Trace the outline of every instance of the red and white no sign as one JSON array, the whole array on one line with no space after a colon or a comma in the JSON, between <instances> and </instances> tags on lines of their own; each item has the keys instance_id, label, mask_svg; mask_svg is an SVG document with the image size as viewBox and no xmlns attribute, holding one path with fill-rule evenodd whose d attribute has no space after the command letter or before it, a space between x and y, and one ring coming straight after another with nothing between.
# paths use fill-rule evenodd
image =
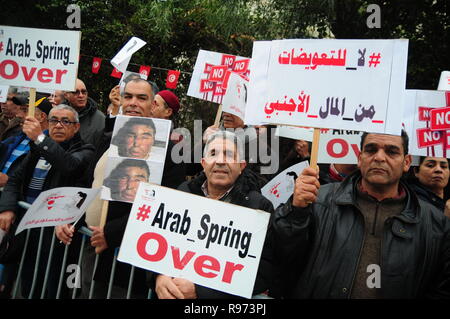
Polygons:
<instances>
[{"instance_id":1,"label":"red and white no sign","mask_svg":"<svg viewBox=\"0 0 450 319\"><path fill-rule=\"evenodd\" d=\"M449 130L450 128L450 107L444 107L442 108L435 108L430 111L430 128L432 131L436 131Z\"/></svg>"}]
</instances>

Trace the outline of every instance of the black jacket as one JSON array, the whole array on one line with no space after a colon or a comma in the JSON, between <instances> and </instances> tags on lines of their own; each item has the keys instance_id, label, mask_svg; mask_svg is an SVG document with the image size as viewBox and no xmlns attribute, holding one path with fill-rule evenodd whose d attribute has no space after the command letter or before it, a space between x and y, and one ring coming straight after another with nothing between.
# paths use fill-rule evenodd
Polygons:
<instances>
[{"instance_id":1,"label":"black jacket","mask_svg":"<svg viewBox=\"0 0 450 319\"><path fill-rule=\"evenodd\" d=\"M30 144L30 151L23 160L15 171L10 177L4 188L0 202L0 212L11 210L17 213L18 209L17 202L25 200L25 194L33 174L36 164L42 155L52 166L45 180L42 191L58 187L71 186L77 186L84 187L88 186L81 183L82 176L89 163L94 154L94 147L89 144L85 144L78 133L71 139L59 144L47 137L38 145L32 142Z\"/></svg>"},{"instance_id":2,"label":"black jacket","mask_svg":"<svg viewBox=\"0 0 450 319\"><path fill-rule=\"evenodd\" d=\"M18 236L14 236L15 231L21 219L26 211L18 206L18 201L25 201L27 188L33 175L35 167L41 155L52 165L46 177L42 191L54 188L67 186L80 187L89 187L89 185L83 184L82 177L90 161L94 154L94 148L91 144L86 144L81 140L80 136L77 132L73 138L65 142L59 144L47 137L37 146L34 142L30 142L30 152L23 159L9 178L5 186L0 199L0 212L7 211L13 211L16 215L16 219L9 232L0 249L0 261L5 262L13 262L19 259L21 255L25 239L25 232L21 232ZM44 250L48 252L49 248L49 244L54 232L52 228L47 227L44 236ZM30 240L33 241L29 246L30 251L34 251L32 247L37 245L38 230L32 230ZM6 249L6 242L9 241L10 248ZM75 247L74 242L71 246Z\"/></svg>"},{"instance_id":3,"label":"black jacket","mask_svg":"<svg viewBox=\"0 0 450 319\"><path fill-rule=\"evenodd\" d=\"M236 181L234 186L229 195L231 199L230 203L249 208L262 210L272 214L274 211L272 203L267 199L261 195L259 185L258 176L249 169L245 169ZM257 275L253 292L254 295L262 293L270 289L272 277L272 270L271 265L272 251L270 245L270 241L266 241L260 261ZM219 299L239 298L239 297L199 285L195 285L198 299ZM183 183L178 189L185 192L201 196L205 196L201 188L206 179L205 173L201 173L198 177L190 181ZM153 290L155 282L153 277L151 283ZM269 233L266 238L270 236Z\"/></svg>"},{"instance_id":4,"label":"black jacket","mask_svg":"<svg viewBox=\"0 0 450 319\"><path fill-rule=\"evenodd\" d=\"M90 144L95 145L102 134L104 128L105 122L105 115L99 110L96 102L92 99L88 98L87 104L82 110L78 110L80 126L80 131L81 137L85 142Z\"/></svg>"},{"instance_id":5,"label":"black jacket","mask_svg":"<svg viewBox=\"0 0 450 319\"><path fill-rule=\"evenodd\" d=\"M351 292L365 235L364 228L364 218L355 204L356 186L360 176L359 170L341 182L321 186L317 202L303 209L293 207L290 200L276 210L273 226L274 249L278 263L278 278L283 289L281 295L287 298L350 298ZM381 246L381 298L422 298L427 297L450 298L450 220L434 207L418 198L407 186L403 184L407 194L406 209L399 215L385 221Z\"/></svg>"},{"instance_id":6,"label":"black jacket","mask_svg":"<svg viewBox=\"0 0 450 319\"><path fill-rule=\"evenodd\" d=\"M441 198L434 193L430 190L428 189L416 179L415 180L411 180L410 179L409 184L412 190L416 193L419 198L431 204L442 211L443 214L445 207L445 200Z\"/></svg>"}]
</instances>

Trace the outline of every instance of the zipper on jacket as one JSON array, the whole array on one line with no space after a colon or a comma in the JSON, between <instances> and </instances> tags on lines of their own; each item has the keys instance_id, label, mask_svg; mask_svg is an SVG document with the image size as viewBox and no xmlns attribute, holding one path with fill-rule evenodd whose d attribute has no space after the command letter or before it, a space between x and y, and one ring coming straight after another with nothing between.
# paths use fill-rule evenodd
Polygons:
<instances>
[{"instance_id":1,"label":"zipper on jacket","mask_svg":"<svg viewBox=\"0 0 450 319\"><path fill-rule=\"evenodd\" d=\"M380 203L378 200L376 204L376 209L375 213L374 220L372 228L372 235L375 236L377 220L378 216L378 212L380 204Z\"/></svg>"},{"instance_id":2,"label":"zipper on jacket","mask_svg":"<svg viewBox=\"0 0 450 319\"><path fill-rule=\"evenodd\" d=\"M360 216L362 216L363 222L363 226L364 232L363 239L360 246L359 253L356 265L351 283L351 287L350 285L349 290L347 297L347 299L350 299L353 290L354 282L357 272L361 257L362 253L362 249L364 246L365 241L366 237L365 220L364 216L361 212L359 208L355 205Z\"/></svg>"}]
</instances>

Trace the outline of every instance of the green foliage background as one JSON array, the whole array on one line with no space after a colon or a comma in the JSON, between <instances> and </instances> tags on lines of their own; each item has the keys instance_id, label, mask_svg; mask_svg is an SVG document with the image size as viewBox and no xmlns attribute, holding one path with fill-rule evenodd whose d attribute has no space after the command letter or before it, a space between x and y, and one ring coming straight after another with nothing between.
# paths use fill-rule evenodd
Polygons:
<instances>
[{"instance_id":1,"label":"green foliage background","mask_svg":"<svg viewBox=\"0 0 450 319\"><path fill-rule=\"evenodd\" d=\"M0 23L5 25L57 29L68 29L66 21L70 14L65 11L69 3L76 3L81 9L81 27L82 35L79 77L85 81L91 96L105 109L108 103L108 93L118 80L109 76L113 67L105 60L99 74L91 74L92 55L111 59L132 35L147 41L147 45L133 55L129 69L136 72L141 64L182 71L176 93L182 99L183 111L177 126L192 128L194 119L203 119L205 127L213 123L217 105L186 96L187 89L199 49L251 57L253 41L292 38L334 38L379 39L408 38L409 45L407 88L424 89L436 89L441 70L450 70L448 55L449 29L448 0L428 0L418 1L398 0L372 1L352 0L307 0L146 0L113 1L107 0L85 0L72 2L60 0L38 1L25 0L20 2L8 2L1 6ZM367 6L373 2L381 7L381 28L368 29L366 22L371 12L367 12ZM166 71L153 69L149 78L157 83L162 90L165 86Z\"/></svg>"}]
</instances>

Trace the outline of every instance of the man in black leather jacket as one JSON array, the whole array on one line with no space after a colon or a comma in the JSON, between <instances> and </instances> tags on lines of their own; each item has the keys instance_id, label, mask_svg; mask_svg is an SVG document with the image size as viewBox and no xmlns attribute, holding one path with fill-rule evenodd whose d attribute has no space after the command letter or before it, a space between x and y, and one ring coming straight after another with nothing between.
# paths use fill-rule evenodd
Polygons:
<instances>
[{"instance_id":1,"label":"man in black leather jacket","mask_svg":"<svg viewBox=\"0 0 450 319\"><path fill-rule=\"evenodd\" d=\"M204 156L201 162L204 171L197 177L180 185L179 190L197 195L254 209L258 209L273 213L273 206L271 202L261 195L257 175L246 167L246 160L241 160L243 156L242 144L238 145L238 137L233 133L225 131L219 131L212 134L208 139L205 146ZM150 284L160 299L212 299L226 299L239 297L195 284L188 280L181 278L174 278L161 274L154 274ZM272 252L268 243L263 250L253 291L254 295L267 292L271 285L271 260Z\"/></svg>"},{"instance_id":2,"label":"man in black leather jacket","mask_svg":"<svg viewBox=\"0 0 450 319\"><path fill-rule=\"evenodd\" d=\"M361 142L361 153L358 158L359 171L346 178L343 182L320 186L317 171L310 167L305 169L296 181L294 195L285 205L278 208L275 214L273 229L277 266L278 296L288 298L425 298L431 297L450 298L450 220L433 206L419 199L409 187L400 181L402 174L407 171L411 163L411 158L408 154L408 137L403 131L401 136L364 133Z\"/></svg>"}]
</instances>

